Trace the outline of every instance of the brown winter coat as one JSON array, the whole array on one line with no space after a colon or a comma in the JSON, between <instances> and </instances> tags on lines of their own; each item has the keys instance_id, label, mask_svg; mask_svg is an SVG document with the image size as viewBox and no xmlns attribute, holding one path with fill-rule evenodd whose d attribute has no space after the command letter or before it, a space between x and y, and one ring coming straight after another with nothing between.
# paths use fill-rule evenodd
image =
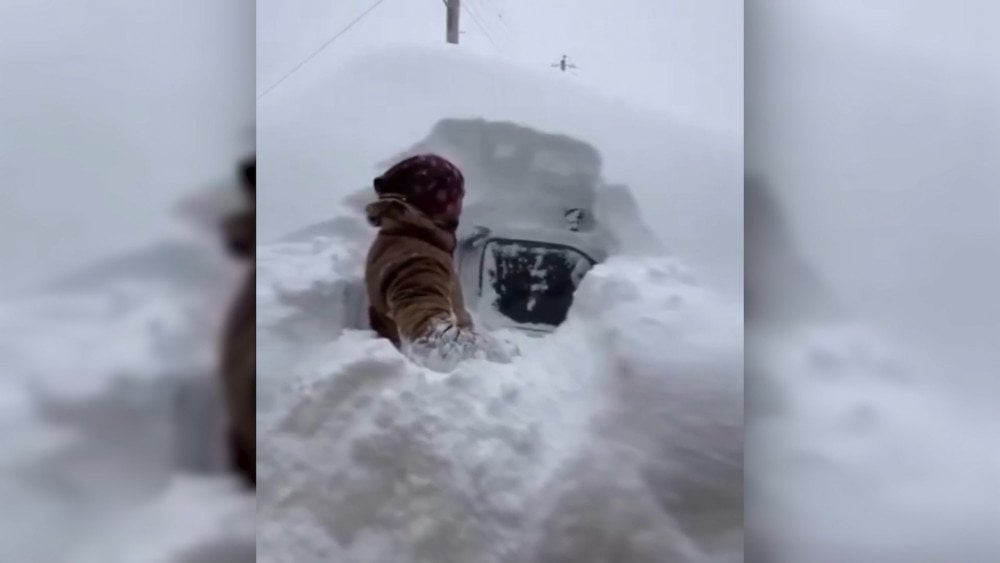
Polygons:
<instances>
[{"instance_id":1,"label":"brown winter coat","mask_svg":"<svg viewBox=\"0 0 1000 563\"><path fill-rule=\"evenodd\" d=\"M369 312L371 328L400 347L402 342L409 342L428 336L438 322L451 323L460 328L472 328L472 320L465 308L461 287L454 268L453 257L456 241L454 234L438 226L414 207L399 199L388 197L367 206L368 221L380 229L369 251L366 265L365 278L370 305Z\"/></svg>"},{"instance_id":2,"label":"brown winter coat","mask_svg":"<svg viewBox=\"0 0 1000 563\"><path fill-rule=\"evenodd\" d=\"M222 363L223 382L229 421L229 442L231 461L234 470L240 474L251 484L255 483L256 452L255 447L256 438L255 321L255 274L249 271L239 293L232 305L226 327Z\"/></svg>"},{"instance_id":3,"label":"brown winter coat","mask_svg":"<svg viewBox=\"0 0 1000 563\"><path fill-rule=\"evenodd\" d=\"M221 373L229 425L229 442L231 462L235 471L240 474L250 483L255 483L256 443L255 330L255 274L254 270L255 242L255 163L249 163L244 166L243 190L248 202L247 208L226 218L223 227L223 237L231 253L247 263L247 270L240 290L230 308L224 331L221 355Z\"/></svg>"}]
</instances>

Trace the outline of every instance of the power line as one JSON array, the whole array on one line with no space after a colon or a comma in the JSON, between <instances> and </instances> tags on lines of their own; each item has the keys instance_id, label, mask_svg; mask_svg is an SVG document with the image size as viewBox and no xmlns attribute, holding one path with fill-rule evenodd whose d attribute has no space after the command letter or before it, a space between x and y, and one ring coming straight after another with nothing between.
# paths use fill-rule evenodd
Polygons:
<instances>
[{"instance_id":1,"label":"power line","mask_svg":"<svg viewBox=\"0 0 1000 563\"><path fill-rule=\"evenodd\" d=\"M491 9L492 2L480 0L478 12L482 13L484 12L492 16L495 12L495 18L500 24L499 28L490 27L495 31L499 30L501 35L508 35L510 31L510 26L505 22L501 12L495 7ZM479 19L485 23L488 23L494 17L484 17ZM477 4L476 2L472 2L473 4Z\"/></svg>"},{"instance_id":2,"label":"power line","mask_svg":"<svg viewBox=\"0 0 1000 563\"><path fill-rule=\"evenodd\" d=\"M324 50L331 44L367 16L371 12L386 0L375 0L377 1L373 4L345 27L325 42L318 48L305 58L269 87L256 98L257 102L261 99Z\"/></svg>"},{"instance_id":3,"label":"power line","mask_svg":"<svg viewBox=\"0 0 1000 563\"><path fill-rule=\"evenodd\" d=\"M472 10L468 8L468 5L463 3L462 7L463 7L486 37L493 46L496 51L501 52L497 45L492 38L478 18Z\"/></svg>"},{"instance_id":4,"label":"power line","mask_svg":"<svg viewBox=\"0 0 1000 563\"><path fill-rule=\"evenodd\" d=\"M496 18L509 33L510 28L503 16L503 10L496 4L494 0L485 0L485 4L486 3L493 7L491 11L496 11Z\"/></svg>"}]
</instances>

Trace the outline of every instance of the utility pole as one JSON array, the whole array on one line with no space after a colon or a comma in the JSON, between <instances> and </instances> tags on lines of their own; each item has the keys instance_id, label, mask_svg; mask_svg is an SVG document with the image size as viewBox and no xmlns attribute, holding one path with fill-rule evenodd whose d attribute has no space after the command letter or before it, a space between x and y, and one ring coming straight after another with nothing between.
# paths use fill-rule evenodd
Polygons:
<instances>
[{"instance_id":1,"label":"utility pole","mask_svg":"<svg viewBox=\"0 0 1000 563\"><path fill-rule=\"evenodd\" d=\"M444 0L447 10L446 28L447 32L446 38L448 43L455 44L459 44L459 36L460 32L459 27L460 5L460 0Z\"/></svg>"}]
</instances>

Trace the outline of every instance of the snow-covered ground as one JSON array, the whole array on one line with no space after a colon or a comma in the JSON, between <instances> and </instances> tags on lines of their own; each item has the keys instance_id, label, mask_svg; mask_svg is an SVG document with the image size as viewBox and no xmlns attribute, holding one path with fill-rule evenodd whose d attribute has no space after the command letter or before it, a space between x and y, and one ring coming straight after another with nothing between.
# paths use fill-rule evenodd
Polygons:
<instances>
[{"instance_id":1,"label":"snow-covered ground","mask_svg":"<svg viewBox=\"0 0 1000 563\"><path fill-rule=\"evenodd\" d=\"M165 4L97 0L83 4L14 1L0 3L0 168L3 172L0 218L0 500L0 561L18 563L179 561L222 562L252 561L254 500L219 472L222 463L220 403L214 374L219 317L236 282L221 254L217 233L196 233L165 211L198 186L231 181L235 163L253 149L253 8L241 0L182 0ZM189 219L217 221L211 200L189 200ZM214 191L237 194L229 185Z\"/></svg>"},{"instance_id":2,"label":"snow-covered ground","mask_svg":"<svg viewBox=\"0 0 1000 563\"><path fill-rule=\"evenodd\" d=\"M671 4L648 16L679 29L642 37L609 23L600 39L573 32L572 19L608 21L621 7L583 7L568 15L561 4L536 3L529 18L515 6L502 10L513 32L502 55L485 54L472 26L458 49L438 44L438 15L415 5L373 12L356 29L258 101L258 150L263 185L258 216L258 556L261 561L448 562L742 561L742 158L739 89L726 87L742 80L729 64L741 58L740 35L726 30L741 14L738 2L689 7ZM608 260L587 273L565 324L541 340L508 331L524 354L509 366L471 360L448 375L422 370L367 331L360 280L364 253L374 233L360 210L371 199L370 181L397 157L416 151L437 151L456 162L467 176L467 204L459 234L464 237L477 227L570 244ZM301 14L348 16L352 6L302 2L291 7L259 6L259 19L260 87L266 87L315 43L324 17L302 19ZM586 79L551 72L544 50L558 44L587 51ZM562 213L575 206L592 212L580 233L568 233ZM668 52L671 81L664 81L646 56ZM480 326L491 326L490 310L468 303ZM565 33L530 25L545 12Z\"/></svg>"},{"instance_id":3,"label":"snow-covered ground","mask_svg":"<svg viewBox=\"0 0 1000 563\"><path fill-rule=\"evenodd\" d=\"M5 437L0 446L0 500L7 508L0 519L0 542L4 561L129 562L235 562L253 560L254 498L224 473L223 410L215 369L221 320L238 277L215 236L179 224L160 242L57 280L47 288L0 302L0 429Z\"/></svg>"},{"instance_id":4,"label":"snow-covered ground","mask_svg":"<svg viewBox=\"0 0 1000 563\"><path fill-rule=\"evenodd\" d=\"M314 71L261 100L258 115L260 169L265 186L283 186L261 192L258 257L258 556L261 561L464 562L742 561L742 177L740 139L610 102L570 83L452 51L428 48L377 52L326 75ZM467 175L468 199L460 236L477 225L528 232L539 237L571 235L562 223L562 206L587 208L594 224L574 235L574 244L596 247L611 258L587 273L566 321L554 334L538 339L508 331L524 354L509 366L473 360L446 374L420 369L366 329L360 282L364 255L375 231L364 222L360 208L370 199L370 179L400 154L428 149L453 158Z\"/></svg>"},{"instance_id":5,"label":"snow-covered ground","mask_svg":"<svg viewBox=\"0 0 1000 563\"><path fill-rule=\"evenodd\" d=\"M747 3L747 165L770 190L773 205L754 205L747 189L748 397L747 511L749 556L777 562L991 561L1000 550L1000 461L997 414L1000 319L1000 208L996 181L1000 131L996 36L986 22L996 21L997 3L979 0L961 2L820 0L812 2L772 1Z\"/></svg>"},{"instance_id":6,"label":"snow-covered ground","mask_svg":"<svg viewBox=\"0 0 1000 563\"><path fill-rule=\"evenodd\" d=\"M794 237L786 213L765 184L758 181L746 185L748 222L747 385L747 556L755 560L784 562L897 561L932 562L989 560L1000 547L995 532L1000 521L1000 454L994 445L1000 425L987 397L971 400L960 381L987 378L989 373L963 372L941 358L936 349L915 350L850 309L832 285L820 279Z\"/></svg>"},{"instance_id":7,"label":"snow-covered ground","mask_svg":"<svg viewBox=\"0 0 1000 563\"><path fill-rule=\"evenodd\" d=\"M900 561L923 563L991 560L1000 548L996 532L1000 517L1000 452L996 447L1000 424L993 410L958 399L941 381L948 368L930 363L860 323L830 322L805 324L787 332L771 333L749 324L747 378L751 392L748 399L747 512L751 556L770 561L814 561L818 563Z\"/></svg>"}]
</instances>

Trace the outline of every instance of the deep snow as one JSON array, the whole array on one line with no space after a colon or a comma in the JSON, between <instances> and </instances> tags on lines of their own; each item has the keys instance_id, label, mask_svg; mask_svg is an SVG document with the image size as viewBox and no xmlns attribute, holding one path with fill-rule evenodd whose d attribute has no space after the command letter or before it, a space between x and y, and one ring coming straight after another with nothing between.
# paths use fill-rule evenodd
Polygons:
<instances>
[{"instance_id":1,"label":"deep snow","mask_svg":"<svg viewBox=\"0 0 1000 563\"><path fill-rule=\"evenodd\" d=\"M923 563L990 560L1000 547L995 531L1000 523L1000 457L994 443L1000 426L988 396L974 402L964 395L963 380L990 377L990 373L964 372L942 358L938 350L910 348L848 307L832 285L821 279L800 249L783 209L764 182L756 181L746 184L748 223L747 330L747 438L750 448L746 460L747 502L747 559L782 562L813 561L818 563L904 561Z\"/></svg>"},{"instance_id":2,"label":"deep snow","mask_svg":"<svg viewBox=\"0 0 1000 563\"><path fill-rule=\"evenodd\" d=\"M600 96L567 80L454 49L407 46L367 53L340 67L317 61L258 102L259 159L263 183L258 218L258 557L262 561L436 562L739 561L742 556L742 165L739 134L710 131L694 120L661 117ZM565 324L541 340L506 330L504 335L517 341L524 355L507 366L474 359L445 374L420 369L367 330L361 282L363 256L375 231L363 221L362 207L371 200L370 182L391 160L419 151L437 151L458 163L468 179L461 237L482 225L498 234L569 243L608 261L587 273ZM570 233L563 222L567 206L589 210L579 233ZM468 307L486 329L495 321L477 302Z\"/></svg>"},{"instance_id":3,"label":"deep snow","mask_svg":"<svg viewBox=\"0 0 1000 563\"><path fill-rule=\"evenodd\" d=\"M463 169L470 168L469 199L488 193L487 201L502 197L476 178L479 137L431 136L441 119L479 119L525 125L539 131L566 136L594 145L599 150L600 174L606 182L628 186L637 206L645 215L648 227L670 251L698 270L708 283L730 295L742 294L743 260L742 140L740 135L706 130L696 121L660 117L602 97L557 76L532 72L495 60L440 47L389 48L359 57L342 66L314 66L259 101L257 125L262 186L274 186L259 193L258 241L271 242L291 231L343 214L343 199L369 185L387 161L424 140L450 151Z\"/></svg>"},{"instance_id":4,"label":"deep snow","mask_svg":"<svg viewBox=\"0 0 1000 563\"><path fill-rule=\"evenodd\" d=\"M1000 230L996 155L1000 150L996 35L989 27L996 19L997 3L980 0L951 4L921 0L839 1L767 1L747 3L747 167L769 184L773 203L788 215L762 217L747 188L748 400L747 512L749 557L762 548L773 562L990 561L1000 552L1000 457L997 453L1000 316Z\"/></svg>"},{"instance_id":5,"label":"deep snow","mask_svg":"<svg viewBox=\"0 0 1000 563\"><path fill-rule=\"evenodd\" d=\"M860 322L812 321L774 332L749 324L747 378L749 382L747 434L751 454L747 456L747 487L748 556L771 561L814 561L818 563L900 561L920 563L991 560L1000 548L996 532L1000 517L1000 454L995 446L1000 424L992 410L954 399L954 393L939 382L949 369L905 348Z\"/></svg>"},{"instance_id":6,"label":"deep snow","mask_svg":"<svg viewBox=\"0 0 1000 563\"><path fill-rule=\"evenodd\" d=\"M742 549L742 308L697 285L674 258L614 258L588 273L567 322L553 335L541 340L519 337L524 356L509 366L473 360L446 374L423 370L367 331L351 330L282 366L259 366L260 390L267 398L259 420L258 559L264 561L625 561L705 561L708 556L740 560ZM259 340L277 340L264 329Z\"/></svg>"},{"instance_id":7,"label":"deep snow","mask_svg":"<svg viewBox=\"0 0 1000 563\"><path fill-rule=\"evenodd\" d=\"M154 244L56 280L47 288L0 304L0 428L6 437L0 447L0 500L7 508L0 519L0 542L4 561L102 562L237 562L253 560L254 499L224 473L223 412L215 371L220 324L236 282L237 268L224 256L216 234L192 229L192 222L203 228L213 226L207 215L193 216L187 208L186 222L172 225L173 234ZM216 200L212 189L200 201Z\"/></svg>"}]
</instances>

